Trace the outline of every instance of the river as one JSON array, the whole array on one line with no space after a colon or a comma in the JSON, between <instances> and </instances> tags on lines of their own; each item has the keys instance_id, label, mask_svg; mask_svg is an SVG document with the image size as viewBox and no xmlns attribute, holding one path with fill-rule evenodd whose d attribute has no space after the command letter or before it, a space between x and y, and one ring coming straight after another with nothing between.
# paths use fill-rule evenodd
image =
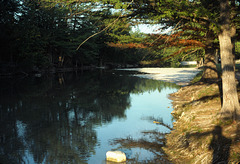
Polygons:
<instances>
[{"instance_id":1,"label":"river","mask_svg":"<svg viewBox=\"0 0 240 164\"><path fill-rule=\"evenodd\" d=\"M88 164L106 163L105 158L106 152L110 150L120 150L126 153L127 157L127 163L145 162L146 163L158 160L166 163L167 161L161 148L164 144L164 135L170 132L172 127L173 119L171 115L172 107L171 102L168 98L169 94L177 91L180 87L176 84L150 79L141 78L134 76L130 76L134 73L123 71L102 71L86 71L82 73L70 73L51 75L40 77L35 77L0 79L0 158L0 163L28 163L32 164L39 163L90 163Z\"/></svg>"}]
</instances>

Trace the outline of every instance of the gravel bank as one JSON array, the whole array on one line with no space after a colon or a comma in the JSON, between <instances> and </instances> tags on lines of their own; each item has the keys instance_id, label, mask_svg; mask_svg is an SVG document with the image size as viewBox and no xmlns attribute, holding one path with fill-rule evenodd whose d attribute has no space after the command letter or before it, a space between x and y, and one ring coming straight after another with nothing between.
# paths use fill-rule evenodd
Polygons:
<instances>
[{"instance_id":1,"label":"gravel bank","mask_svg":"<svg viewBox=\"0 0 240 164\"><path fill-rule=\"evenodd\" d=\"M188 85L191 80L195 77L197 73L201 71L200 69L194 68L131 68L129 69L118 69L120 70L133 71L137 71L142 73L140 74L136 74L133 76L137 76L139 77L153 79L158 80L175 83L182 86L187 85ZM146 74L143 74L144 73Z\"/></svg>"}]
</instances>

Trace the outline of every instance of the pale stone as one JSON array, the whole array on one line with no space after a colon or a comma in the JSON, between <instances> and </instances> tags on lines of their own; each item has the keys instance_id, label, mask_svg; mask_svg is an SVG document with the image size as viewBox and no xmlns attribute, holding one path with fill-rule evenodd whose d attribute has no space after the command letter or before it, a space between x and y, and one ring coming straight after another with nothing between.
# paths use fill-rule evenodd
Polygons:
<instances>
[{"instance_id":1,"label":"pale stone","mask_svg":"<svg viewBox=\"0 0 240 164\"><path fill-rule=\"evenodd\" d=\"M108 151L106 154L106 159L107 161L118 162L125 162L126 160L126 156L124 152L118 151Z\"/></svg>"}]
</instances>

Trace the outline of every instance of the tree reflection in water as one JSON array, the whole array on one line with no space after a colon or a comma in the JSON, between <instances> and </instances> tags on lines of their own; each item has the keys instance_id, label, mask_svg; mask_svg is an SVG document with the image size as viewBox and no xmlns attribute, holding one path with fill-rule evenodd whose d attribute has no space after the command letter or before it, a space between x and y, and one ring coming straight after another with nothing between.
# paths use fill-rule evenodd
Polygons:
<instances>
[{"instance_id":1,"label":"tree reflection in water","mask_svg":"<svg viewBox=\"0 0 240 164\"><path fill-rule=\"evenodd\" d=\"M87 163L88 158L95 153L95 149L99 143L97 134L94 127L109 123L115 118L126 118L125 111L131 106L130 93L142 93L146 91L156 90L160 90L166 87L171 87L175 89L176 85L152 80L141 79L136 77L122 76L108 72L101 74L97 72L85 72L81 75L69 74L64 74L57 76L23 79L1 79L0 100L0 163L22 163L26 162L35 163ZM62 80L59 84L59 76Z\"/></svg>"}]
</instances>

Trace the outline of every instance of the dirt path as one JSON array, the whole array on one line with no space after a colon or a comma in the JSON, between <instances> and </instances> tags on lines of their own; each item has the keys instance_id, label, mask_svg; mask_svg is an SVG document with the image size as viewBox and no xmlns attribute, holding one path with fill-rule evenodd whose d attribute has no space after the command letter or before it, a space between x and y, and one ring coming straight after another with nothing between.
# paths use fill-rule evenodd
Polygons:
<instances>
[{"instance_id":1,"label":"dirt path","mask_svg":"<svg viewBox=\"0 0 240 164\"><path fill-rule=\"evenodd\" d=\"M197 73L201 71L200 69L194 68L132 68L130 69L122 69L120 70L134 71L138 71L146 74L136 74L133 76L137 76L139 77L153 79L158 80L175 83L183 86L189 84L190 81L194 78Z\"/></svg>"}]
</instances>

